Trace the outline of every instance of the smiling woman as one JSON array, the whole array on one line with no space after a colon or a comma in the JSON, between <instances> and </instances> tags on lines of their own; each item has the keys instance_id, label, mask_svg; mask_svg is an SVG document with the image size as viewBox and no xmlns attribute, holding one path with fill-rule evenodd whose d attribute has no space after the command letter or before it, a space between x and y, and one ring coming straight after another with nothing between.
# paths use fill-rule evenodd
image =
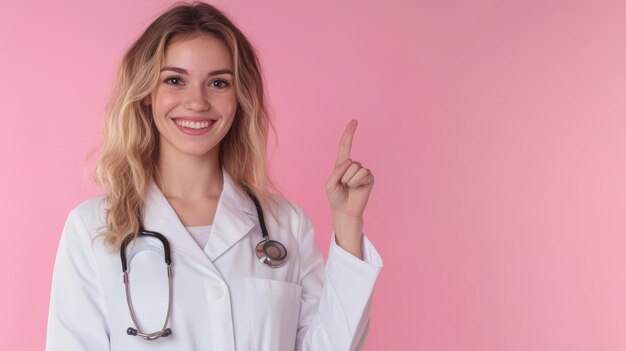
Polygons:
<instances>
[{"instance_id":1,"label":"smiling woman","mask_svg":"<svg viewBox=\"0 0 626 351\"><path fill-rule=\"evenodd\" d=\"M223 165L241 185L253 191L262 206L278 220L276 202L269 193L280 193L267 173L266 152L268 133L273 124L267 112L262 79L255 50L242 32L215 7L201 2L196 4L175 6L157 18L128 50L118 72L117 85L107 108L101 154L95 169L95 182L106 190L107 199L111 204L107 218L106 242L118 247L126 233L136 233L140 225L139 215L143 197L150 181L155 180L186 225L204 225L213 218L221 188L221 171L217 165ZM173 170L180 176L180 169L190 169L184 174L194 174L193 179L180 179L187 189L192 188L191 194L182 194L169 179L174 179ZM208 123L206 137L201 129L193 129L202 126L201 122ZM219 179L220 182L209 182L205 179ZM193 156L202 156L199 163ZM206 180L198 185L198 179Z\"/></svg>"},{"instance_id":2,"label":"smiling woman","mask_svg":"<svg viewBox=\"0 0 626 351\"><path fill-rule=\"evenodd\" d=\"M266 151L268 133L272 123L266 111L263 84L255 50L240 30L216 8L202 2L176 5L156 19L126 53L118 74L117 85L107 108L101 153L95 169L95 180L106 193L83 202L70 212L60 242L54 268L46 350L361 350L367 337L373 288L382 267L381 257L363 232L363 212L375 180L371 172L349 156L357 121L350 121L339 144L336 163L325 186L335 225L326 266L315 243L313 225L303 209L279 194L267 174Z\"/></svg>"}]
</instances>

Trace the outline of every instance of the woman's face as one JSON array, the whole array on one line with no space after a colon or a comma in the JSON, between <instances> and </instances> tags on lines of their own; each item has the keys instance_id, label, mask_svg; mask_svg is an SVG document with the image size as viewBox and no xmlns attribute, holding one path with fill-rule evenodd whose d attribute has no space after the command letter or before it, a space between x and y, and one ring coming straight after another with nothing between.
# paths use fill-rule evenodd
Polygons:
<instances>
[{"instance_id":1,"label":"woman's face","mask_svg":"<svg viewBox=\"0 0 626 351\"><path fill-rule=\"evenodd\" d=\"M201 156L205 155L210 151L217 152L219 144L231 127L237 108L237 102L233 82L233 72L231 56L225 44L220 40L208 34L197 35L197 36L176 38L168 43L165 52L165 58L156 87L151 94L152 113L157 128L160 134L160 147L162 152L178 152L190 155Z\"/></svg>"}]
</instances>

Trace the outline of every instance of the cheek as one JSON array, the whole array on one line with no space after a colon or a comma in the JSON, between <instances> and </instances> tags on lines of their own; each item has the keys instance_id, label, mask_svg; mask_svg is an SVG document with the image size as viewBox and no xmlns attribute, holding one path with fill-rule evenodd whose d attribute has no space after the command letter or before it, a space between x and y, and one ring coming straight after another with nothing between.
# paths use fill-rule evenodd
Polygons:
<instances>
[{"instance_id":1,"label":"cheek","mask_svg":"<svg viewBox=\"0 0 626 351\"><path fill-rule=\"evenodd\" d=\"M153 104L154 108L153 111L154 117L162 117L172 108L176 105L179 100L175 93L163 91L159 91L157 90L154 95Z\"/></svg>"},{"instance_id":2,"label":"cheek","mask_svg":"<svg viewBox=\"0 0 626 351\"><path fill-rule=\"evenodd\" d=\"M233 118L235 113L236 113L237 107L237 102L236 98L233 93L233 95L226 97L225 97L220 101L221 109L221 113L223 117Z\"/></svg>"}]
</instances>

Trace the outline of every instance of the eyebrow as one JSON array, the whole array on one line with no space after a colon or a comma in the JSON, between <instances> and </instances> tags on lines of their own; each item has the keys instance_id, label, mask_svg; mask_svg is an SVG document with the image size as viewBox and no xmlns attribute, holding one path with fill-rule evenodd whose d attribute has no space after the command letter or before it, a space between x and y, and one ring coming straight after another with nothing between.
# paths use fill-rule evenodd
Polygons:
<instances>
[{"instance_id":1,"label":"eyebrow","mask_svg":"<svg viewBox=\"0 0 626 351\"><path fill-rule=\"evenodd\" d=\"M165 66L159 71L162 72L167 70L177 72L183 74L188 74L188 71L182 68L177 67L173 66ZM234 76L233 72L231 70L227 69L218 69L220 70L216 70L209 72L208 76L213 76L223 74L229 74Z\"/></svg>"}]
</instances>

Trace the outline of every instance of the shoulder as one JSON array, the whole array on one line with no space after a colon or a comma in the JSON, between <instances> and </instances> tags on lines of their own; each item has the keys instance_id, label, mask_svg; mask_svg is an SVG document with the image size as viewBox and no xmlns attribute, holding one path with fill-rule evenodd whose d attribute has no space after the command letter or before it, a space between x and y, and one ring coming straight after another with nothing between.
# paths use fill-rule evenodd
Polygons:
<instances>
[{"instance_id":1,"label":"shoulder","mask_svg":"<svg viewBox=\"0 0 626 351\"><path fill-rule=\"evenodd\" d=\"M276 194L272 194L272 197L277 205L277 213L280 218L281 225L285 225L290 228L292 233L300 233L307 230L313 226L309 216L304 208L298 203L288 199L281 195Z\"/></svg>"},{"instance_id":2,"label":"shoulder","mask_svg":"<svg viewBox=\"0 0 626 351\"><path fill-rule=\"evenodd\" d=\"M272 193L271 197L277 205L277 212L281 217L285 216L284 217L300 219L301 216L305 215L304 209L297 203L288 199L282 195Z\"/></svg>"},{"instance_id":3,"label":"shoulder","mask_svg":"<svg viewBox=\"0 0 626 351\"><path fill-rule=\"evenodd\" d=\"M57 260L69 260L75 264L78 263L93 262L94 240L100 236L106 228L105 223L106 208L104 195L99 195L88 199L79 203L73 208L69 212L60 237L57 255Z\"/></svg>"},{"instance_id":4,"label":"shoulder","mask_svg":"<svg viewBox=\"0 0 626 351\"><path fill-rule=\"evenodd\" d=\"M80 231L85 231L88 236L92 238L97 235L100 229L104 228L105 224L107 204L104 193L83 201L79 203L69 212L66 226L70 226L76 229L83 229Z\"/></svg>"}]
</instances>

